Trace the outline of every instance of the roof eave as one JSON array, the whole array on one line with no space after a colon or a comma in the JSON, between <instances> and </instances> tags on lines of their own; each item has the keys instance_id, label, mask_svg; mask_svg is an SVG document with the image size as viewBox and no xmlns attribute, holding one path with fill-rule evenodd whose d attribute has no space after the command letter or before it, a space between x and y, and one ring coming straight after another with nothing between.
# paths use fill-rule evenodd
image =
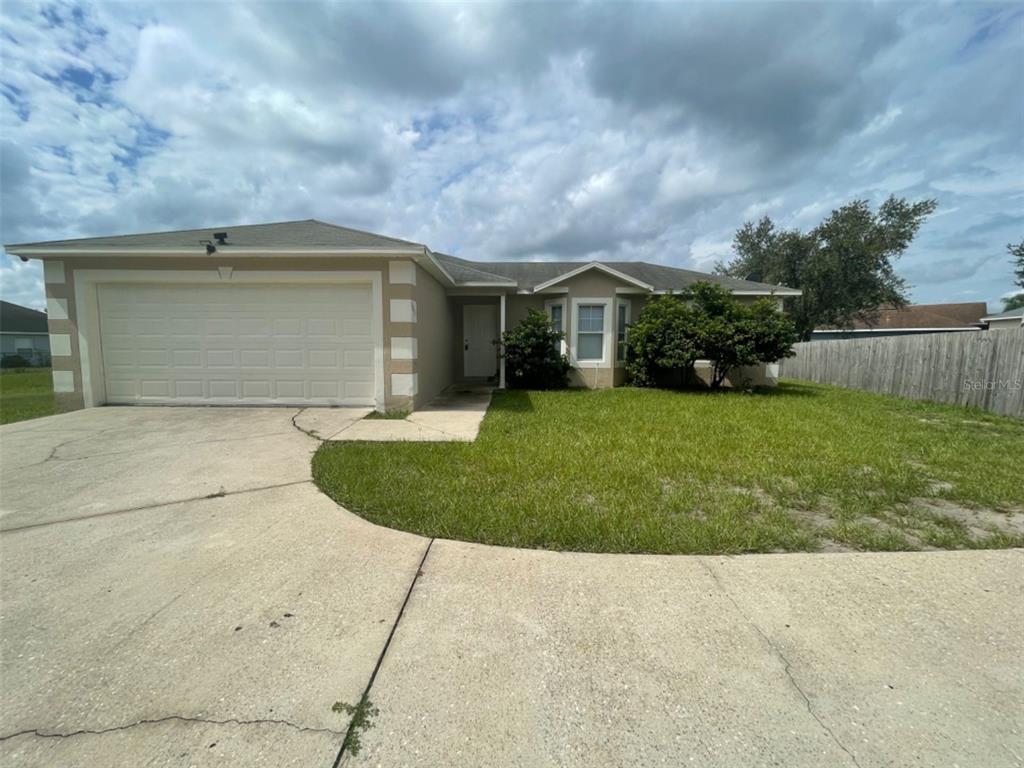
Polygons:
<instances>
[{"instance_id":1,"label":"roof eave","mask_svg":"<svg viewBox=\"0 0 1024 768\"><path fill-rule=\"evenodd\" d=\"M8 253L25 258L39 258L77 256L136 257L162 257L171 256L209 258L213 255L206 252L205 247L145 248L106 247L102 248L72 248L62 247L50 248L26 247L11 245L3 247ZM270 257L285 255L331 256L397 255L422 255L426 249L422 246L350 247L292 247L252 248L226 245L218 247L215 252L221 256Z\"/></svg>"}]
</instances>

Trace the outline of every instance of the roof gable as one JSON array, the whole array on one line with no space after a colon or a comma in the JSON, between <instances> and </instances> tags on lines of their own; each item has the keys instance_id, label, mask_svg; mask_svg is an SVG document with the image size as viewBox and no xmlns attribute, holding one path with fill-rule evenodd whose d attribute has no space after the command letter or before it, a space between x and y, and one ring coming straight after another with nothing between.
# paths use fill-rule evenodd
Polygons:
<instances>
[{"instance_id":1,"label":"roof gable","mask_svg":"<svg viewBox=\"0 0 1024 768\"><path fill-rule=\"evenodd\" d=\"M653 286L638 279L615 269L601 262L593 261L582 265L534 286L533 291L539 292L586 272L595 269L630 284L648 291L655 291Z\"/></svg>"}]
</instances>

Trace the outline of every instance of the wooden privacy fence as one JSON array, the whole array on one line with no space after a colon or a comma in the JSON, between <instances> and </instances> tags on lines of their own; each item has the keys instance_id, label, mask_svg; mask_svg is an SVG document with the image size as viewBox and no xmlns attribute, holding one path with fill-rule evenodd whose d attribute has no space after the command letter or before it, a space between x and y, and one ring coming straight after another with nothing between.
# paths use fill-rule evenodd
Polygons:
<instances>
[{"instance_id":1,"label":"wooden privacy fence","mask_svg":"<svg viewBox=\"0 0 1024 768\"><path fill-rule=\"evenodd\" d=\"M908 398L978 407L998 414L1024 418L1024 328L992 331L939 333L846 340L809 341L794 345L796 356L782 361L780 372L782 376Z\"/></svg>"}]
</instances>

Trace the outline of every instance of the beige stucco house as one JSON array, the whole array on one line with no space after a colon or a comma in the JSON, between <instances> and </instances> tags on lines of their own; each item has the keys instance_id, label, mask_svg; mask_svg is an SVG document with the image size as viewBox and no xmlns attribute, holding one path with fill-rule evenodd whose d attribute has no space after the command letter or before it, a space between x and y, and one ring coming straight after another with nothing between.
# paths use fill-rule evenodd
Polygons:
<instances>
[{"instance_id":1,"label":"beige stucco house","mask_svg":"<svg viewBox=\"0 0 1024 768\"><path fill-rule=\"evenodd\" d=\"M21 258L43 260L55 391L61 408L72 409L108 404L218 404L359 405L391 410L415 409L455 381L489 379L503 387L505 373L494 342L533 308L546 311L565 334L574 385L607 388L624 383L624 342L628 325L651 295L683 289L698 280L718 281L744 300L799 294L792 289L640 262L473 262L436 252L424 245L311 220L293 222L7 245L5 250ZM745 371L747 379L770 381L771 370Z\"/></svg>"},{"instance_id":2,"label":"beige stucco house","mask_svg":"<svg viewBox=\"0 0 1024 768\"><path fill-rule=\"evenodd\" d=\"M1019 308L1014 310L1009 310L999 313L982 317L981 322L987 324L988 330L1000 330L1019 329L1024 327L1024 308Z\"/></svg>"}]
</instances>

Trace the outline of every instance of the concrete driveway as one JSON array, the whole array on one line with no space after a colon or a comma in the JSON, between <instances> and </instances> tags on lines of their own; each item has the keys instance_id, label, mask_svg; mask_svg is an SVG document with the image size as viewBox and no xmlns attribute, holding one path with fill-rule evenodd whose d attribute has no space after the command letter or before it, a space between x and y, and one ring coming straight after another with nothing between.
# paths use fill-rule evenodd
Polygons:
<instances>
[{"instance_id":1,"label":"concrete driveway","mask_svg":"<svg viewBox=\"0 0 1024 768\"><path fill-rule=\"evenodd\" d=\"M318 493L309 478L309 459L318 441L292 424L295 411L278 409L103 408L0 427L0 761L5 766L333 766L678 766L1020 766L1024 752L1024 554L1019 551L888 554L781 555L728 558L591 555L500 549L413 536L367 524ZM356 730L341 754L350 717L330 710L334 701L357 703L365 691L378 712L369 728Z\"/></svg>"}]
</instances>

